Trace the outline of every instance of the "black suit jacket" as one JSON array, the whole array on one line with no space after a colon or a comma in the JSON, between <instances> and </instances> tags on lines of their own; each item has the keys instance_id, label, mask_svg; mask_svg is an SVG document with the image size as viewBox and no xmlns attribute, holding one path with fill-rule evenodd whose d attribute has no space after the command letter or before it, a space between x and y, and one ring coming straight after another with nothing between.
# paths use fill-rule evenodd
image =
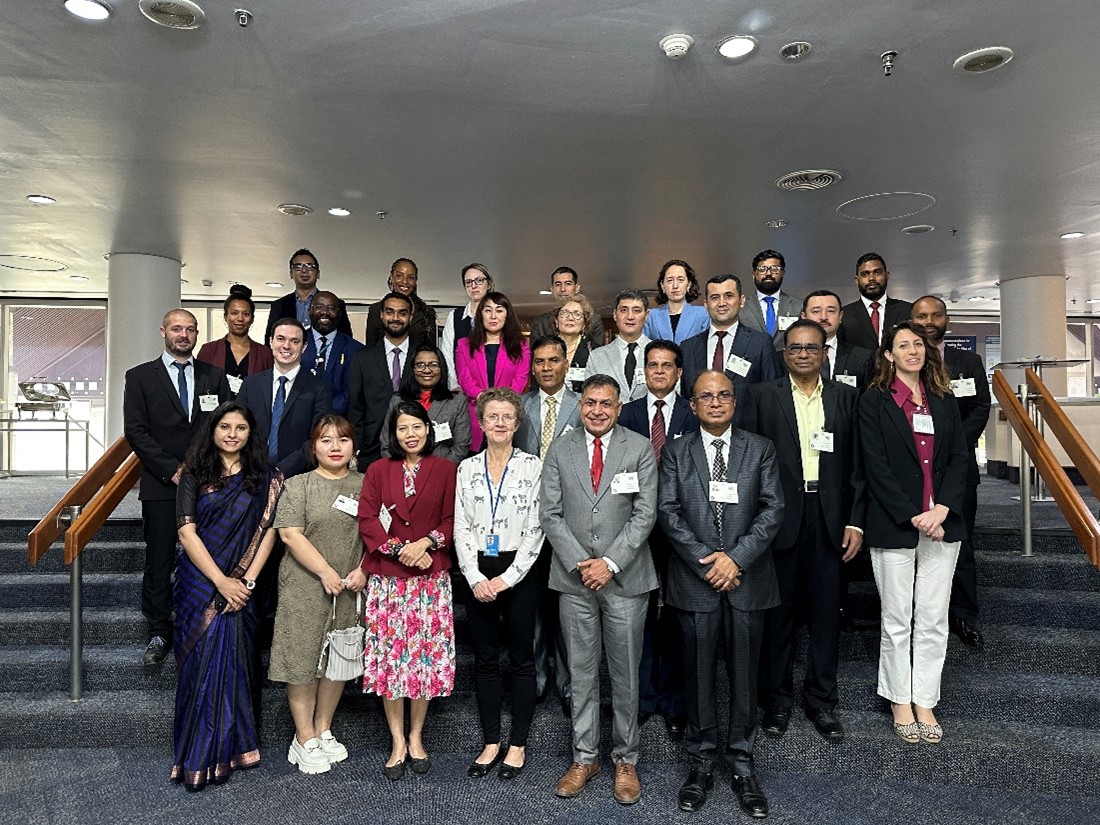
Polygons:
<instances>
[{"instance_id":1,"label":"black suit jacket","mask_svg":"<svg viewBox=\"0 0 1100 825\"><path fill-rule=\"evenodd\" d=\"M349 375L348 404L348 418L357 435L358 465L360 472L365 472L367 466L381 456L380 434L388 413L393 390L390 367L387 363L384 340L364 346L356 352L352 360ZM415 345L410 341L409 356L405 359L403 381L411 375Z\"/></svg>"},{"instance_id":2,"label":"black suit jacket","mask_svg":"<svg viewBox=\"0 0 1100 825\"><path fill-rule=\"evenodd\" d=\"M284 318L296 318L296 293L292 292L277 299L271 303L263 344L269 345L275 323ZM337 331L351 337L351 329L345 302L339 299L341 314L337 321Z\"/></svg>"},{"instance_id":3,"label":"black suit jacket","mask_svg":"<svg viewBox=\"0 0 1100 825\"><path fill-rule=\"evenodd\" d=\"M928 509L922 501L923 482L912 431L904 413L895 402L890 390L872 388L862 394L859 405L860 435L864 467L869 493L865 540L870 547L889 548L916 548L919 532L911 523L911 518ZM926 400L933 420L934 444L932 475L934 501L949 508L950 514L943 524L946 542L962 541L967 536L962 514L967 472L966 444L958 405L950 395L940 398L929 392Z\"/></svg>"},{"instance_id":4,"label":"black suit jacket","mask_svg":"<svg viewBox=\"0 0 1100 825\"><path fill-rule=\"evenodd\" d=\"M279 429L279 454L276 458L276 463L287 478L308 471L310 450L309 439L314 424L319 417L332 411L332 397L328 384L311 373L303 366L299 371L287 396ZM245 378L236 400L252 412L257 422L257 436L266 444L271 427L274 370L265 370Z\"/></svg>"},{"instance_id":5,"label":"black suit jacket","mask_svg":"<svg viewBox=\"0 0 1100 825\"><path fill-rule=\"evenodd\" d=\"M162 359L158 358L131 368L125 374L123 410L125 437L143 465L139 491L140 500L176 500L177 485L171 479L184 458L193 438L209 414L200 410L200 396L217 395L219 404L232 397L224 371L203 362L194 360L194 396L191 400L191 419L185 416L174 377L170 377Z\"/></svg>"},{"instance_id":6,"label":"black suit jacket","mask_svg":"<svg viewBox=\"0 0 1100 825\"><path fill-rule=\"evenodd\" d=\"M842 307L843 315L837 335L841 340L853 345L874 351L878 349L879 344L870 321L870 315L860 299ZM886 305L883 309L882 330L888 330L899 323L910 319L912 304L907 301L887 297Z\"/></svg>"},{"instance_id":7,"label":"black suit jacket","mask_svg":"<svg viewBox=\"0 0 1100 825\"><path fill-rule=\"evenodd\" d=\"M991 406L991 396L986 372L981 358L977 354L947 347L944 352L944 364L952 380L972 378L975 384L975 396L955 397L958 404L968 450L968 461L967 484L972 487L980 484L980 475L975 451L982 433L987 425Z\"/></svg>"},{"instance_id":8,"label":"black suit jacket","mask_svg":"<svg viewBox=\"0 0 1100 825\"><path fill-rule=\"evenodd\" d=\"M837 354L832 378L845 374L855 376L856 380L856 387L860 390L866 389L873 376L875 352L843 341L838 338L834 340L837 345Z\"/></svg>"},{"instance_id":9,"label":"black suit jacket","mask_svg":"<svg viewBox=\"0 0 1100 825\"><path fill-rule=\"evenodd\" d=\"M672 408L667 433L667 441L699 429L699 421L691 410L690 403L682 397L672 393L666 399L667 404L671 404ZM637 433L648 439L652 436L647 408L648 396L646 396L624 404L618 421L620 425ZM670 415L666 409L665 416Z\"/></svg>"},{"instance_id":10,"label":"black suit jacket","mask_svg":"<svg viewBox=\"0 0 1100 825\"><path fill-rule=\"evenodd\" d=\"M822 402L825 419L825 431L833 434L833 451L819 453L818 477L822 509L834 548L840 554L844 528L850 526L865 529L867 495L859 448L858 411L859 390L835 381L823 381ZM778 380L753 385L741 402L744 406L743 429L763 436L772 441L776 449L785 504L783 521L775 541L775 548L782 549L792 547L799 537L803 497L801 490L804 480L801 450L791 380L786 376Z\"/></svg>"},{"instance_id":11,"label":"black suit jacket","mask_svg":"<svg viewBox=\"0 0 1100 825\"><path fill-rule=\"evenodd\" d=\"M731 346L727 341L726 352L727 361L730 354L736 354L752 363L747 376L740 376L727 369L726 373L732 380L736 397L740 399L749 385L775 379L783 375L784 368L771 338L765 334L739 323ZM707 360L707 347L710 327L706 331L686 340L682 345L683 359L683 372L681 380L681 394L686 398L690 398L694 382L700 373L710 368L710 364ZM739 426L741 413L739 405L735 411L734 426Z\"/></svg>"}]
</instances>

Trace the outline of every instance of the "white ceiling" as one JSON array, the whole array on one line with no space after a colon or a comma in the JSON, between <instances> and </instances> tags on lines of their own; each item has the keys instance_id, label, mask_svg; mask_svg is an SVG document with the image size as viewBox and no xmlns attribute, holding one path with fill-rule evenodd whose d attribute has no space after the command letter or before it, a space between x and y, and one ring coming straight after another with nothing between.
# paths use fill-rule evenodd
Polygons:
<instances>
[{"instance_id":1,"label":"white ceiling","mask_svg":"<svg viewBox=\"0 0 1100 825\"><path fill-rule=\"evenodd\" d=\"M1095 0L770 0L757 6L725 0L421 0L412 3L353 0L201 0L208 24L194 33L160 29L141 16L135 0L109 0L115 14L94 25L68 15L60 0L5 0L0 10L0 255L43 256L66 264L68 271L49 275L0 268L0 287L22 295L105 294L108 252L145 252L184 260L185 297L224 297L229 279L249 283L260 297L289 291L286 261L295 248L309 245L321 259L323 284L349 300L379 297L392 259L406 255L419 263L421 296L441 304L463 301L458 269L469 261L482 261L518 305L535 304L552 268L571 264L598 304L626 285L651 287L664 260L684 257L704 277L726 270L747 275L753 253L770 246L787 255L787 284L796 294L827 286L851 299L855 258L871 248L884 255L893 274L891 294L914 297L924 292L995 297L997 279L1064 272L1077 308L1100 293L1100 74L1096 56L1100 3ZM936 206L908 219L857 223L834 213L840 202L892 190L929 193ZM965 76L951 71L956 56L993 44L1012 47L1016 59L991 74ZM824 191L785 193L773 184L786 171L835 168L845 179ZM761 46L749 59L730 65L714 54L714 43L730 33L754 34ZM689 33L696 44L681 62L667 60L656 43L673 31ZM792 39L813 42L809 58L785 64L777 51ZM315 214L293 219L275 211L283 201L309 204ZM884 78L879 54L898 50L893 77ZM232 10L240 4L256 15L246 30L238 27ZM24 198L34 192L58 198L55 206L33 207ZM907 237L900 229L915 222L935 225L932 233ZM353 210L347 219L325 214L332 205ZM1076 242L1058 239L1071 229L1088 233ZM776 217L790 222L783 230L765 228Z\"/></svg>"}]
</instances>

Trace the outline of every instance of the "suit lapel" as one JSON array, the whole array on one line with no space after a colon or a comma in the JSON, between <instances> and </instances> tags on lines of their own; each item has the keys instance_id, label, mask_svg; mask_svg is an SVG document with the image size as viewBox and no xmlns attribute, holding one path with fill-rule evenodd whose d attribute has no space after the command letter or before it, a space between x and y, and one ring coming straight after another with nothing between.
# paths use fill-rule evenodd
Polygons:
<instances>
[{"instance_id":1,"label":"suit lapel","mask_svg":"<svg viewBox=\"0 0 1100 825\"><path fill-rule=\"evenodd\" d=\"M858 306L857 322L871 338L871 340L878 341L877 337L870 319L870 314L868 309L861 299L856 302ZM885 307L879 307L883 312L883 316L881 320L885 323Z\"/></svg>"},{"instance_id":2,"label":"suit lapel","mask_svg":"<svg viewBox=\"0 0 1100 825\"><path fill-rule=\"evenodd\" d=\"M626 440L621 427L617 426L609 434L609 438L601 439L605 443L604 454L605 461L598 490L595 499L599 501L608 491L612 480L621 467L626 447ZM607 455L607 446L611 447L611 455Z\"/></svg>"},{"instance_id":3,"label":"suit lapel","mask_svg":"<svg viewBox=\"0 0 1100 825\"><path fill-rule=\"evenodd\" d=\"M905 413L894 401L892 393L887 389L885 397L887 413L898 430L902 441L913 456L919 462L912 430L909 424Z\"/></svg>"},{"instance_id":4,"label":"suit lapel","mask_svg":"<svg viewBox=\"0 0 1100 825\"><path fill-rule=\"evenodd\" d=\"M591 499L596 500L596 495L592 489L591 469L588 457L586 437L583 428L573 431L579 435L570 434L572 439L569 445L574 467L579 485Z\"/></svg>"},{"instance_id":5,"label":"suit lapel","mask_svg":"<svg viewBox=\"0 0 1100 825\"><path fill-rule=\"evenodd\" d=\"M576 400L567 393L565 393L559 406L558 417L556 424L556 428L555 437L562 434L566 426L569 426L569 422L578 408Z\"/></svg>"},{"instance_id":6,"label":"suit lapel","mask_svg":"<svg viewBox=\"0 0 1100 825\"><path fill-rule=\"evenodd\" d=\"M796 390L791 384L789 378L780 379L778 397L780 406L792 435L793 440L795 444L800 444L796 410L795 410L793 394ZM801 466L801 455L799 450L799 462Z\"/></svg>"},{"instance_id":7,"label":"suit lapel","mask_svg":"<svg viewBox=\"0 0 1100 825\"><path fill-rule=\"evenodd\" d=\"M697 433L693 436L695 440L690 447L690 453L702 487L709 500L709 486L711 479L706 449L701 433Z\"/></svg>"},{"instance_id":8,"label":"suit lapel","mask_svg":"<svg viewBox=\"0 0 1100 825\"><path fill-rule=\"evenodd\" d=\"M154 365L154 369L162 385L162 388L171 400L179 414L185 418L188 418L180 400L177 386L164 363L158 358Z\"/></svg>"},{"instance_id":9,"label":"suit lapel","mask_svg":"<svg viewBox=\"0 0 1100 825\"><path fill-rule=\"evenodd\" d=\"M411 511L409 502L404 493L404 483L403 479L404 465L404 460L393 461L390 476L390 491L394 498L394 514L406 522L411 521Z\"/></svg>"}]
</instances>

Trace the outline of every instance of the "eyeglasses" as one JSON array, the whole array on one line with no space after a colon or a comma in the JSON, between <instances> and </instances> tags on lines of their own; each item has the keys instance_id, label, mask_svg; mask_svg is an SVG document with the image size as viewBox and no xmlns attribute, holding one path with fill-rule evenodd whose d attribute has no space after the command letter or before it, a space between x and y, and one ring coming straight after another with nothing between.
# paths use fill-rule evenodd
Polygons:
<instances>
[{"instance_id":1,"label":"eyeglasses","mask_svg":"<svg viewBox=\"0 0 1100 825\"><path fill-rule=\"evenodd\" d=\"M759 274L780 274L784 271L782 266L762 266L764 265L755 267L755 272Z\"/></svg>"},{"instance_id":2,"label":"eyeglasses","mask_svg":"<svg viewBox=\"0 0 1100 825\"><path fill-rule=\"evenodd\" d=\"M468 288L470 287L481 286L488 283L489 279L483 276L479 276L470 279L464 280L464 286Z\"/></svg>"},{"instance_id":3,"label":"eyeglasses","mask_svg":"<svg viewBox=\"0 0 1100 825\"><path fill-rule=\"evenodd\" d=\"M414 364L414 370L419 371L435 371L440 369L440 364L437 360L432 362L418 362Z\"/></svg>"},{"instance_id":4,"label":"eyeglasses","mask_svg":"<svg viewBox=\"0 0 1100 825\"><path fill-rule=\"evenodd\" d=\"M792 355L798 355L804 352L811 355L817 355L824 349L819 345L812 345L792 344L785 347L786 352Z\"/></svg>"},{"instance_id":5,"label":"eyeglasses","mask_svg":"<svg viewBox=\"0 0 1100 825\"><path fill-rule=\"evenodd\" d=\"M572 320L583 320L584 316L583 311L562 310L558 312L559 319Z\"/></svg>"},{"instance_id":6,"label":"eyeglasses","mask_svg":"<svg viewBox=\"0 0 1100 825\"><path fill-rule=\"evenodd\" d=\"M304 272L314 271L318 270L318 265L314 263L293 263L290 267L291 271Z\"/></svg>"},{"instance_id":7,"label":"eyeglasses","mask_svg":"<svg viewBox=\"0 0 1100 825\"><path fill-rule=\"evenodd\" d=\"M494 414L485 415L484 421L490 424L495 424L499 423L510 424L515 422L516 418L515 414Z\"/></svg>"},{"instance_id":8,"label":"eyeglasses","mask_svg":"<svg viewBox=\"0 0 1100 825\"><path fill-rule=\"evenodd\" d=\"M717 393L705 392L692 398L698 403L708 404L716 400L723 404L730 403L734 400L734 392L724 390Z\"/></svg>"}]
</instances>

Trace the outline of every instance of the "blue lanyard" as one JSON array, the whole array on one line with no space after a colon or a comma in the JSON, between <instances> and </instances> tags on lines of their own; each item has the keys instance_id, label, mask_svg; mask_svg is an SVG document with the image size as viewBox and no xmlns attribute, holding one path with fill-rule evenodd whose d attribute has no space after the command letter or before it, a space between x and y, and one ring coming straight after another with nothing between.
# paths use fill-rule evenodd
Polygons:
<instances>
[{"instance_id":1,"label":"blue lanyard","mask_svg":"<svg viewBox=\"0 0 1100 825\"><path fill-rule=\"evenodd\" d=\"M516 448L513 447L501 477L500 483L494 496L492 484L488 469L488 455L487 450L484 456L484 466L485 478L489 494L489 500L491 508L491 521L490 530L495 530L495 517L503 490L504 482L506 478L511 459L514 455Z\"/></svg>"}]
</instances>

